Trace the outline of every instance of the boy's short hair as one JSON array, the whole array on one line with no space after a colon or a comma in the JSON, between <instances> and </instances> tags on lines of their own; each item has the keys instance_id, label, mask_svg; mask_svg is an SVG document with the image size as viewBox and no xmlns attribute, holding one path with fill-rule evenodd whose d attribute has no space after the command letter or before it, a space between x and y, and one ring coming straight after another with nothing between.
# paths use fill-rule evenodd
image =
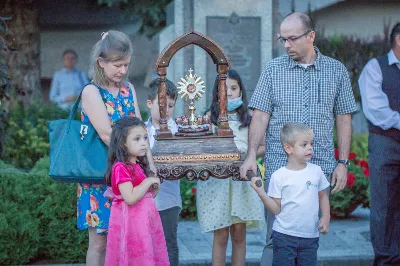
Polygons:
<instances>
[{"instance_id":1,"label":"boy's short hair","mask_svg":"<svg viewBox=\"0 0 400 266\"><path fill-rule=\"evenodd\" d=\"M153 101L152 102L157 98L158 92L159 81L158 79L154 79L149 85L148 101L149 100ZM174 83L167 79L166 78L166 82L167 96L176 101L178 94L177 88Z\"/></svg>"},{"instance_id":2,"label":"boy's short hair","mask_svg":"<svg viewBox=\"0 0 400 266\"><path fill-rule=\"evenodd\" d=\"M312 129L307 125L302 123L295 122L291 122L286 124L281 128L280 133L280 140L282 145L287 144L291 145L292 146L295 144L296 140L296 136L300 133L309 134L313 133Z\"/></svg>"}]
</instances>

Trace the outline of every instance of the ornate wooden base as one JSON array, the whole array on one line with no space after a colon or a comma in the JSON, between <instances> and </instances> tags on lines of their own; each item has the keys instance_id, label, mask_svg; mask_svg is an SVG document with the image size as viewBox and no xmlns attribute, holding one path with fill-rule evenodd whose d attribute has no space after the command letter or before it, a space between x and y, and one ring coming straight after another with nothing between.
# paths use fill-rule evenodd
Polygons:
<instances>
[{"instance_id":1,"label":"ornate wooden base","mask_svg":"<svg viewBox=\"0 0 400 266\"><path fill-rule=\"evenodd\" d=\"M189 128L178 127L178 132L183 133L192 133L205 132L210 131L210 126L198 126L194 128L187 127Z\"/></svg>"},{"instance_id":2,"label":"ornate wooden base","mask_svg":"<svg viewBox=\"0 0 400 266\"><path fill-rule=\"evenodd\" d=\"M158 139L153 148L153 157L157 170L158 177L168 180L176 180L182 178L186 178L191 181L196 180L206 180L211 176L218 178L227 178L231 177L237 181L240 177L240 173L239 169L241 165L245 155L241 154L235 145L233 136L225 137L220 137L214 135L196 138L188 137L176 137L168 139Z\"/></svg>"},{"instance_id":3,"label":"ornate wooden base","mask_svg":"<svg viewBox=\"0 0 400 266\"><path fill-rule=\"evenodd\" d=\"M212 135L213 133L209 131L205 131L203 132L197 132L185 133L179 132L175 133L175 136L184 137L198 137Z\"/></svg>"},{"instance_id":4,"label":"ornate wooden base","mask_svg":"<svg viewBox=\"0 0 400 266\"><path fill-rule=\"evenodd\" d=\"M207 164L181 164L177 165L163 164L158 164L157 166L158 174L157 172L158 177L168 180L177 180L183 178L185 178L190 181L199 180L203 181L208 180L211 176L219 179L223 179L231 177L235 180L240 180L240 168L241 162L235 162L229 164L225 163Z\"/></svg>"}]
</instances>

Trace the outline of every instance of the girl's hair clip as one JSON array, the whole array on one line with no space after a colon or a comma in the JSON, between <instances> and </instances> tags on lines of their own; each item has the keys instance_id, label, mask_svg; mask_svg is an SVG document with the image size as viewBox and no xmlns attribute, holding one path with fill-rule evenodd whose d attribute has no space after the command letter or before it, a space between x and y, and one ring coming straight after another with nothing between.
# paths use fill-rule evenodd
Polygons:
<instances>
[{"instance_id":1,"label":"girl's hair clip","mask_svg":"<svg viewBox=\"0 0 400 266\"><path fill-rule=\"evenodd\" d=\"M101 37L102 40L104 40L107 36L109 33L110 32L102 32Z\"/></svg>"}]
</instances>

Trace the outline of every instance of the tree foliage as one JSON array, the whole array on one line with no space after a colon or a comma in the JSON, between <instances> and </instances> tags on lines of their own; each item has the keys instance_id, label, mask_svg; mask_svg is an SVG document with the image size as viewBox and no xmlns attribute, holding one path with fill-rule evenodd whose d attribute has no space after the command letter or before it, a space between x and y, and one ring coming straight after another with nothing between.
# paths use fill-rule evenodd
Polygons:
<instances>
[{"instance_id":1,"label":"tree foliage","mask_svg":"<svg viewBox=\"0 0 400 266\"><path fill-rule=\"evenodd\" d=\"M6 112L4 104L5 100L9 100L8 93L10 89L10 85L8 71L8 67L6 63L7 54L11 52L5 40L5 36L8 32L7 21L11 19L11 17L0 17L0 155L2 154L4 147L1 145L4 141L5 125L4 121L6 120Z\"/></svg>"},{"instance_id":2,"label":"tree foliage","mask_svg":"<svg viewBox=\"0 0 400 266\"><path fill-rule=\"evenodd\" d=\"M99 5L106 5L110 7L114 6L118 6L124 11L124 15L130 18L138 17L141 20L142 24L140 29L140 33L150 37L154 36L161 29L166 25L166 16L165 7L173 0L97 0Z\"/></svg>"}]
</instances>

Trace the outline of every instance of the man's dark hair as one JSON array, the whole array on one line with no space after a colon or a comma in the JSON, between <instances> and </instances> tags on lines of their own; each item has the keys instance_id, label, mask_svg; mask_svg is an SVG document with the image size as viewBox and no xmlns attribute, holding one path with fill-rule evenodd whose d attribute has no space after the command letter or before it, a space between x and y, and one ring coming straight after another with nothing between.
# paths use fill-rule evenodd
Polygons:
<instances>
[{"instance_id":1,"label":"man's dark hair","mask_svg":"<svg viewBox=\"0 0 400 266\"><path fill-rule=\"evenodd\" d=\"M397 35L400 35L400 22L396 24L392 29L390 36L390 43L393 48L395 45L396 40L395 42L395 40Z\"/></svg>"},{"instance_id":2,"label":"man's dark hair","mask_svg":"<svg viewBox=\"0 0 400 266\"><path fill-rule=\"evenodd\" d=\"M315 29L315 28L314 24L312 20L307 14L300 12L293 12L289 14L284 18L284 21L287 17L292 16L294 16L300 19L306 31L310 30L314 31Z\"/></svg>"},{"instance_id":3,"label":"man's dark hair","mask_svg":"<svg viewBox=\"0 0 400 266\"><path fill-rule=\"evenodd\" d=\"M152 101L153 102L157 97L158 93L158 89L159 83L158 79L155 79L150 83L149 88L148 99ZM174 83L167 79L166 80L167 96L176 101L176 100L178 96L178 92L176 87Z\"/></svg>"},{"instance_id":4,"label":"man's dark hair","mask_svg":"<svg viewBox=\"0 0 400 266\"><path fill-rule=\"evenodd\" d=\"M75 56L75 58L78 58L78 56L76 52L77 51L75 51L71 49L68 49L64 51L62 56L64 57L66 54L71 54Z\"/></svg>"}]
</instances>

